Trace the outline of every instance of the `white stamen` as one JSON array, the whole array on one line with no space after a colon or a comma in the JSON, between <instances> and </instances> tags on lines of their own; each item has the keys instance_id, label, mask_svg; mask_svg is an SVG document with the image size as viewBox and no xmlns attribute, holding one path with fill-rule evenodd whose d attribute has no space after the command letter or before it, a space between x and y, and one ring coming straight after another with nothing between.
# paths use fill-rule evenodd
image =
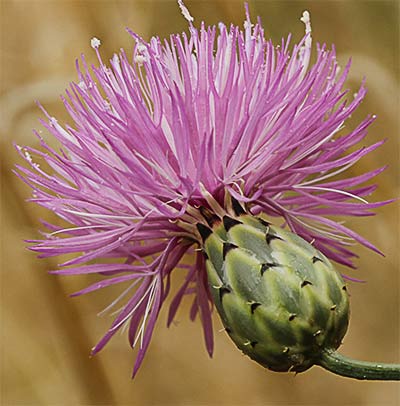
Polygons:
<instances>
[{"instance_id":1,"label":"white stamen","mask_svg":"<svg viewBox=\"0 0 400 406\"><path fill-rule=\"evenodd\" d=\"M331 238L337 241L339 241L344 245L351 245L350 241L354 241L354 239L340 234L335 234L334 232L330 232L320 226L321 227L317 227L309 224L303 221L296 217L295 220L306 227L313 230L318 232L319 233L327 235Z\"/></svg>"},{"instance_id":2,"label":"white stamen","mask_svg":"<svg viewBox=\"0 0 400 406\"><path fill-rule=\"evenodd\" d=\"M137 52L141 54L143 54L147 51L147 47L143 44L138 44L137 48Z\"/></svg>"},{"instance_id":3,"label":"white stamen","mask_svg":"<svg viewBox=\"0 0 400 406\"><path fill-rule=\"evenodd\" d=\"M139 278L136 280L126 289L109 305L104 309L98 313L97 312L97 316L101 316L108 311L118 303L122 298L126 296L127 293L131 290L140 282L140 278Z\"/></svg>"},{"instance_id":4,"label":"white stamen","mask_svg":"<svg viewBox=\"0 0 400 406\"><path fill-rule=\"evenodd\" d=\"M90 225L88 226L76 227L61 229L53 232L49 234L46 235L49 236L53 236L62 233L66 233L70 231L76 231L88 229L100 228L104 228L104 225Z\"/></svg>"},{"instance_id":5,"label":"white stamen","mask_svg":"<svg viewBox=\"0 0 400 406\"><path fill-rule=\"evenodd\" d=\"M360 201L365 204L368 204L368 201L362 198L361 197L346 191L338 189L324 187L312 186L295 186L296 188L303 189L308 189L324 191L332 192L348 196L355 199Z\"/></svg>"},{"instance_id":6,"label":"white stamen","mask_svg":"<svg viewBox=\"0 0 400 406\"><path fill-rule=\"evenodd\" d=\"M194 20L194 18L190 15L189 11L186 7L183 2L183 0L177 0L179 6L181 10L182 14L187 21L189 22L193 22Z\"/></svg>"},{"instance_id":7,"label":"white stamen","mask_svg":"<svg viewBox=\"0 0 400 406\"><path fill-rule=\"evenodd\" d=\"M135 55L134 59L135 63L136 63L140 66L142 66L145 61L146 63L147 59L144 55L136 54L138 55Z\"/></svg>"},{"instance_id":8,"label":"white stamen","mask_svg":"<svg viewBox=\"0 0 400 406\"><path fill-rule=\"evenodd\" d=\"M86 86L85 82L81 81L78 83L79 88L83 90L87 90L87 86Z\"/></svg>"},{"instance_id":9,"label":"white stamen","mask_svg":"<svg viewBox=\"0 0 400 406\"><path fill-rule=\"evenodd\" d=\"M313 179L309 181L303 182L294 186L295 187L299 187L313 184L329 178L334 176L340 173L345 171L349 168L355 164L355 162L350 162L350 163L339 169L333 172L331 172L323 176L316 178Z\"/></svg>"},{"instance_id":10,"label":"white stamen","mask_svg":"<svg viewBox=\"0 0 400 406\"><path fill-rule=\"evenodd\" d=\"M145 63L143 62L147 62L149 58L148 57L147 47L143 44L138 44L137 48L136 49L136 53L134 57L134 61L140 66L141 66Z\"/></svg>"},{"instance_id":11,"label":"white stamen","mask_svg":"<svg viewBox=\"0 0 400 406\"><path fill-rule=\"evenodd\" d=\"M301 18L300 19L306 26L306 33L307 33L311 32L310 17L310 15L308 11L306 9L303 13Z\"/></svg>"},{"instance_id":12,"label":"white stamen","mask_svg":"<svg viewBox=\"0 0 400 406\"><path fill-rule=\"evenodd\" d=\"M91 40L91 47L94 49L98 49L101 44L101 42L98 38L94 37Z\"/></svg>"},{"instance_id":13,"label":"white stamen","mask_svg":"<svg viewBox=\"0 0 400 406\"><path fill-rule=\"evenodd\" d=\"M152 288L150 292L145 311L139 332L138 333L133 344L132 348L134 348L140 336L140 348L144 347L143 346L143 341L147 318L150 312L155 297L156 291L156 279L154 279L152 283Z\"/></svg>"},{"instance_id":14,"label":"white stamen","mask_svg":"<svg viewBox=\"0 0 400 406\"><path fill-rule=\"evenodd\" d=\"M147 296L149 291L151 290L154 284L154 282L152 282L152 283L148 288L144 294L141 298L137 303L133 309L118 323L113 327L109 330L112 331L117 330L120 326L124 324L134 313L136 310ZM143 277L139 277L138 280L139 280Z\"/></svg>"},{"instance_id":15,"label":"white stamen","mask_svg":"<svg viewBox=\"0 0 400 406\"><path fill-rule=\"evenodd\" d=\"M104 66L102 67L105 74L109 77L113 76L112 75L112 71L111 69Z\"/></svg>"},{"instance_id":16,"label":"white stamen","mask_svg":"<svg viewBox=\"0 0 400 406\"><path fill-rule=\"evenodd\" d=\"M244 22L244 28L245 30L250 29L255 26L254 25L254 23L253 25L250 21L246 20Z\"/></svg>"},{"instance_id":17,"label":"white stamen","mask_svg":"<svg viewBox=\"0 0 400 406\"><path fill-rule=\"evenodd\" d=\"M26 158L28 161L28 162L32 163L32 158L29 152L27 151L25 151L24 154Z\"/></svg>"},{"instance_id":18,"label":"white stamen","mask_svg":"<svg viewBox=\"0 0 400 406\"><path fill-rule=\"evenodd\" d=\"M344 122L341 122L336 129L333 130L329 135L307 150L306 150L301 154L291 161L286 163L284 167L285 169L291 166L292 166L298 162L306 156L309 155L316 150L322 145L332 139L334 135L344 128L343 123Z\"/></svg>"},{"instance_id":19,"label":"white stamen","mask_svg":"<svg viewBox=\"0 0 400 406\"><path fill-rule=\"evenodd\" d=\"M49 120L49 122L55 130L57 130L59 134L63 136L66 139L70 141L76 145L78 145L78 141L60 125L55 117L51 117Z\"/></svg>"},{"instance_id":20,"label":"white stamen","mask_svg":"<svg viewBox=\"0 0 400 406\"><path fill-rule=\"evenodd\" d=\"M140 220L141 218L142 217L129 216L109 215L94 213L90 213L77 211L73 210L66 209L63 211L73 214L83 217L95 218L99 220L102 219L123 220Z\"/></svg>"},{"instance_id":21,"label":"white stamen","mask_svg":"<svg viewBox=\"0 0 400 406\"><path fill-rule=\"evenodd\" d=\"M306 9L303 13L301 18L300 19L305 25L305 32L306 34L310 34L307 38L305 42L305 46L310 49L312 40L311 39L311 34L312 30L311 27L310 14Z\"/></svg>"}]
</instances>

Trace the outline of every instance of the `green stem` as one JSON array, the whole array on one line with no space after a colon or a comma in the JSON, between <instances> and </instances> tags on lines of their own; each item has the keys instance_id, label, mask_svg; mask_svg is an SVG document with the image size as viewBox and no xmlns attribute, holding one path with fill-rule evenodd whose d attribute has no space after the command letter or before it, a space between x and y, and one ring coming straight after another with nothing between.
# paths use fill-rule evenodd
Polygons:
<instances>
[{"instance_id":1,"label":"green stem","mask_svg":"<svg viewBox=\"0 0 400 406\"><path fill-rule=\"evenodd\" d=\"M361 380L383 380L387 381L392 380L400 381L400 364L389 364L354 360L346 357L332 350L325 350L318 362L319 365L333 373L343 376Z\"/></svg>"}]
</instances>

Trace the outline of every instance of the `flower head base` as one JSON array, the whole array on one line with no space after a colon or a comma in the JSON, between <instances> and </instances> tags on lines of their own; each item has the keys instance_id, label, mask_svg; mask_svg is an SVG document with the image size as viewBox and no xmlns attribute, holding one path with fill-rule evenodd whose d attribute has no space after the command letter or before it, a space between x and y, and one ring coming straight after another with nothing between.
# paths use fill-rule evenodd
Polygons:
<instances>
[{"instance_id":1,"label":"flower head base","mask_svg":"<svg viewBox=\"0 0 400 406\"><path fill-rule=\"evenodd\" d=\"M63 263L55 273L64 275L101 274L101 280L74 294L79 295L112 285L126 283L126 287L109 308L124 301L122 309L105 335L93 349L93 353L99 352L121 326L128 324L130 346L140 345L133 373L138 370L148 346L160 309L169 293L171 272L175 270L186 273L186 279L170 303L168 325L172 321L184 296L194 296L190 317L201 316L208 353L214 352L211 316L212 304L202 252L196 249L202 241L195 224L204 220L200 207L219 213L226 210L232 196L251 213L282 218L287 226L332 260L351 267L354 254L349 247L354 240L376 251L373 245L342 224L326 216L366 216L386 202L368 203L364 198L375 190L375 186L361 186L385 169L380 168L358 176L332 180L382 143L346 152L366 136L368 127L376 117L368 117L351 132L344 132L344 123L365 97L366 90L363 83L352 101L346 103L343 86L350 67L349 62L340 74L334 51L318 45L315 65L309 66L312 41L309 15L306 11L301 18L307 28L304 38L290 50L290 37L277 46L265 38L261 22L252 24L247 7L244 28L223 25L195 28L189 13L182 1L178 1L184 16L189 22L189 34L175 35L164 41L156 37L147 42L129 30L136 43L131 59L122 51L106 65L99 53L100 40L93 38L91 43L98 57L99 66L89 69L84 58L77 65L79 82L71 84L63 101L75 125L63 127L43 109L47 119L40 121L63 147L55 151L38 135L43 149L18 148L31 168L19 167L23 179L34 189L35 197L31 200L53 211L69 224L66 228L46 224L50 231L43 240L33 241L32 249L44 257L76 252L76 257ZM51 169L45 172L30 156L41 156ZM194 264L189 266L182 261L185 254L193 252L195 256Z\"/></svg>"}]
</instances>

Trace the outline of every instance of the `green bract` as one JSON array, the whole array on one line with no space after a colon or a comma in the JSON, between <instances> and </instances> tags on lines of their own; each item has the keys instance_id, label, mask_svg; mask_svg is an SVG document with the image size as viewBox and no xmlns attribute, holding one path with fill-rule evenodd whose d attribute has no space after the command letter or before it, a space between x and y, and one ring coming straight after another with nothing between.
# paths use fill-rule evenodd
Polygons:
<instances>
[{"instance_id":1,"label":"green bract","mask_svg":"<svg viewBox=\"0 0 400 406\"><path fill-rule=\"evenodd\" d=\"M292 371L301 372L318 362L323 351L337 349L346 332L349 318L349 306L348 295L344 281L325 256L300 237L249 214L241 213L237 216L224 216L222 220L214 216L209 228L198 223L198 228L202 237L209 283L215 304L227 332L239 349L265 367L275 371Z\"/></svg>"}]
</instances>

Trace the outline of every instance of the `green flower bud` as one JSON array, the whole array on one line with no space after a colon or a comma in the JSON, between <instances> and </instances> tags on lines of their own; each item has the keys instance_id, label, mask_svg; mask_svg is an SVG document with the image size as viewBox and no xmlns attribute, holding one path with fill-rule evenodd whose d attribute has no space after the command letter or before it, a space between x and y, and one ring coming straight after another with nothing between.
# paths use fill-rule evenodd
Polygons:
<instances>
[{"instance_id":1,"label":"green flower bud","mask_svg":"<svg viewBox=\"0 0 400 406\"><path fill-rule=\"evenodd\" d=\"M323 351L336 349L340 344L347 329L349 318L349 301L345 283L340 275L325 256L311 245L295 234L270 224L260 218L247 214L234 217L227 216L213 224L212 231L205 236L203 245L209 282L215 304L227 332L238 348L251 358L265 367L274 371L303 371L317 363Z\"/></svg>"}]
</instances>

